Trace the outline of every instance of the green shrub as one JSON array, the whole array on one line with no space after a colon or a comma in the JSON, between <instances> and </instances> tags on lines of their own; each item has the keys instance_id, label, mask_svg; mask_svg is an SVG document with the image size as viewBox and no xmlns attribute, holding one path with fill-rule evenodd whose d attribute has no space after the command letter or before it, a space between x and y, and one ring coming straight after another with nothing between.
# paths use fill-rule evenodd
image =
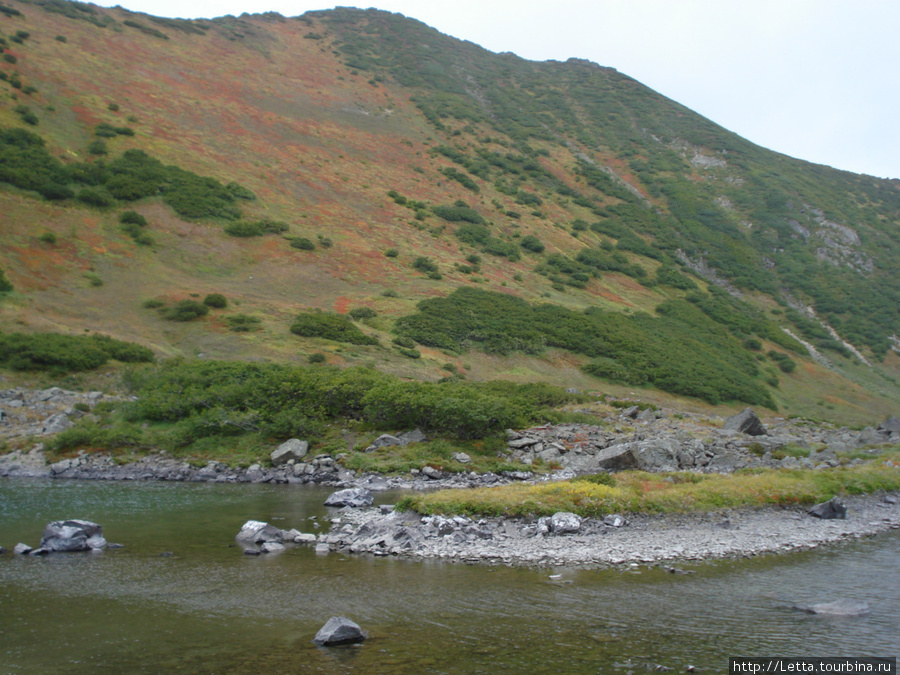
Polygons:
<instances>
[{"instance_id":1,"label":"green shrub","mask_svg":"<svg viewBox=\"0 0 900 675\"><path fill-rule=\"evenodd\" d=\"M49 231L45 231L38 237L40 241L54 246L57 242L57 237L55 233Z\"/></svg>"},{"instance_id":2,"label":"green shrub","mask_svg":"<svg viewBox=\"0 0 900 675\"><path fill-rule=\"evenodd\" d=\"M203 304L209 307L219 309L226 308L228 304L224 295L216 293L206 295L203 301Z\"/></svg>"},{"instance_id":3,"label":"green shrub","mask_svg":"<svg viewBox=\"0 0 900 675\"><path fill-rule=\"evenodd\" d=\"M545 249L545 247L539 239L533 235L527 235L521 239L520 246L525 249L537 253L542 253Z\"/></svg>"},{"instance_id":4,"label":"green shrub","mask_svg":"<svg viewBox=\"0 0 900 675\"><path fill-rule=\"evenodd\" d=\"M5 293L10 292L15 289L12 284L6 276L4 271L0 268L0 293Z\"/></svg>"},{"instance_id":5,"label":"green shrub","mask_svg":"<svg viewBox=\"0 0 900 675\"><path fill-rule=\"evenodd\" d=\"M360 307L349 310L348 314L355 320L360 320L374 318L377 316L377 311L370 307Z\"/></svg>"},{"instance_id":6,"label":"green shrub","mask_svg":"<svg viewBox=\"0 0 900 675\"><path fill-rule=\"evenodd\" d=\"M314 337L360 345L374 345L378 344L377 338L366 335L352 323L350 319L342 315L326 313L303 313L298 316L289 329L293 333L305 337Z\"/></svg>"},{"instance_id":7,"label":"green shrub","mask_svg":"<svg viewBox=\"0 0 900 675\"><path fill-rule=\"evenodd\" d=\"M104 191L88 188L81 189L77 196L78 201L91 206L104 207L111 206L115 201L112 196Z\"/></svg>"},{"instance_id":8,"label":"green shrub","mask_svg":"<svg viewBox=\"0 0 900 675\"><path fill-rule=\"evenodd\" d=\"M115 112L119 111L119 106L117 103L111 102L107 105L107 109L111 111Z\"/></svg>"},{"instance_id":9,"label":"green shrub","mask_svg":"<svg viewBox=\"0 0 900 675\"><path fill-rule=\"evenodd\" d=\"M209 308L205 305L199 302L192 300L181 300L174 305L161 310L161 314L165 319L169 320L187 322L202 317L208 314Z\"/></svg>"},{"instance_id":10,"label":"green shrub","mask_svg":"<svg viewBox=\"0 0 900 675\"><path fill-rule=\"evenodd\" d=\"M142 303L142 307L149 309L157 309L165 306L165 302L159 299L148 299Z\"/></svg>"},{"instance_id":11,"label":"green shrub","mask_svg":"<svg viewBox=\"0 0 900 675\"><path fill-rule=\"evenodd\" d=\"M67 43L67 39L65 36L61 35L57 35L54 39L59 42L63 43Z\"/></svg>"},{"instance_id":12,"label":"green shrub","mask_svg":"<svg viewBox=\"0 0 900 675\"><path fill-rule=\"evenodd\" d=\"M307 360L311 364L315 364L322 363L326 362L326 355L320 352L317 352L310 355Z\"/></svg>"},{"instance_id":13,"label":"green shrub","mask_svg":"<svg viewBox=\"0 0 900 675\"><path fill-rule=\"evenodd\" d=\"M316 248L314 243L310 239L302 237L295 237L290 240L290 246L297 249L311 251Z\"/></svg>"},{"instance_id":14,"label":"green shrub","mask_svg":"<svg viewBox=\"0 0 900 675\"><path fill-rule=\"evenodd\" d=\"M766 355L773 361L774 361L780 370L785 373L790 373L794 371L797 365L795 361L786 354L771 349Z\"/></svg>"},{"instance_id":15,"label":"green shrub","mask_svg":"<svg viewBox=\"0 0 900 675\"><path fill-rule=\"evenodd\" d=\"M396 258L399 254L399 253L398 249L394 248L389 248L391 249L387 249L384 253L385 256L391 258Z\"/></svg>"},{"instance_id":16,"label":"green shrub","mask_svg":"<svg viewBox=\"0 0 900 675\"><path fill-rule=\"evenodd\" d=\"M100 277L95 273L90 271L83 274L84 277L88 282L90 286L94 287L98 287L103 285L104 283L101 277Z\"/></svg>"},{"instance_id":17,"label":"green shrub","mask_svg":"<svg viewBox=\"0 0 900 675\"><path fill-rule=\"evenodd\" d=\"M147 224L146 218L142 215L132 210L123 212L120 216L119 222L123 224L133 224L142 227L146 226Z\"/></svg>"},{"instance_id":18,"label":"green shrub","mask_svg":"<svg viewBox=\"0 0 900 675\"><path fill-rule=\"evenodd\" d=\"M17 63L17 57L10 53L4 53L2 57L4 61L8 63L13 64Z\"/></svg>"},{"instance_id":19,"label":"green shrub","mask_svg":"<svg viewBox=\"0 0 900 675\"><path fill-rule=\"evenodd\" d=\"M236 199L240 199L248 201L256 200L256 196L252 191L236 182L232 181L227 184L224 188Z\"/></svg>"},{"instance_id":20,"label":"green shrub","mask_svg":"<svg viewBox=\"0 0 900 675\"><path fill-rule=\"evenodd\" d=\"M251 316L244 314L234 314L236 315L227 316L225 320L230 330L237 332L248 332L258 330L262 320L257 317Z\"/></svg>"},{"instance_id":21,"label":"green shrub","mask_svg":"<svg viewBox=\"0 0 900 675\"><path fill-rule=\"evenodd\" d=\"M0 364L15 370L48 370L56 372L74 372L94 369L103 365L110 359L114 359L125 362L153 362L153 352L137 344L115 340L106 336L65 335L53 333L24 334L16 333L0 334Z\"/></svg>"},{"instance_id":22,"label":"green shrub","mask_svg":"<svg viewBox=\"0 0 900 675\"><path fill-rule=\"evenodd\" d=\"M89 154L96 155L106 155L108 151L106 143L101 139L96 139L89 143L87 150Z\"/></svg>"}]
</instances>

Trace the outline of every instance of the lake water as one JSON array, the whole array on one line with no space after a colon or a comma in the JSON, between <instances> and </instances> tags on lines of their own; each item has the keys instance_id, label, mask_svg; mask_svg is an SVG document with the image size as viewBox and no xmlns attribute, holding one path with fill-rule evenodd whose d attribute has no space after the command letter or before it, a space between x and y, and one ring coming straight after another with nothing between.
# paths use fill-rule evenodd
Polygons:
<instances>
[{"instance_id":1,"label":"lake water","mask_svg":"<svg viewBox=\"0 0 900 675\"><path fill-rule=\"evenodd\" d=\"M44 524L61 518L83 518L100 523L108 540L125 546L102 554L62 554L38 558L4 555L0 559L0 673L547 673L644 673L662 665L683 673L689 664L708 672L727 672L728 656L896 656L900 650L900 533L895 532L814 552L685 566L696 573L678 576L645 567L634 570L520 569L316 553L311 547L298 547L273 556L246 557L233 538L247 519L264 520L283 528L317 533L335 512L321 505L330 490L306 486L125 483L0 479L0 543L9 550L20 541L37 547ZM360 624L370 637L362 646L320 649L310 642L317 631L333 615L344 615ZM844 599L868 601L872 611L865 617L830 618L791 611L788 606ZM380 503L392 503L397 493L377 495Z\"/></svg>"}]
</instances>

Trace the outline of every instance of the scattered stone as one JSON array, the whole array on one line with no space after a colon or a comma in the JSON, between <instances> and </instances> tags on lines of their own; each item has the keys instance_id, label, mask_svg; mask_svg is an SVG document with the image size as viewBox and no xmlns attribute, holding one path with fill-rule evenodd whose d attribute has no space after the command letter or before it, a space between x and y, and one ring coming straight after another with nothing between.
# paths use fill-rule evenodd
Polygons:
<instances>
[{"instance_id":1,"label":"scattered stone","mask_svg":"<svg viewBox=\"0 0 900 675\"><path fill-rule=\"evenodd\" d=\"M604 517L603 522L606 525L617 528L621 527L627 524L626 520L623 516L616 514L612 514Z\"/></svg>"},{"instance_id":2,"label":"scattered stone","mask_svg":"<svg viewBox=\"0 0 900 675\"><path fill-rule=\"evenodd\" d=\"M836 498L838 497L834 497L826 502L816 505L809 509L808 514L814 517L822 519L846 519L847 507Z\"/></svg>"},{"instance_id":3,"label":"scattered stone","mask_svg":"<svg viewBox=\"0 0 900 675\"><path fill-rule=\"evenodd\" d=\"M73 426L74 424L65 413L60 413L58 414L52 415L43 421L40 431L40 435L46 435L58 433L66 430Z\"/></svg>"},{"instance_id":4,"label":"scattered stone","mask_svg":"<svg viewBox=\"0 0 900 675\"><path fill-rule=\"evenodd\" d=\"M418 443L428 441L427 436L419 429L415 429L401 434L398 437L402 445L407 445L413 443Z\"/></svg>"},{"instance_id":5,"label":"scattered stone","mask_svg":"<svg viewBox=\"0 0 900 675\"><path fill-rule=\"evenodd\" d=\"M73 519L50 522L45 528L41 540L41 548L45 549L50 552L71 552L105 548L108 544L102 534L102 528L98 524L83 520Z\"/></svg>"},{"instance_id":6,"label":"scattered stone","mask_svg":"<svg viewBox=\"0 0 900 675\"><path fill-rule=\"evenodd\" d=\"M463 452L457 452L452 455L454 460L458 462L463 464L467 464L471 462L471 457L467 454Z\"/></svg>"},{"instance_id":7,"label":"scattered stone","mask_svg":"<svg viewBox=\"0 0 900 675\"><path fill-rule=\"evenodd\" d=\"M13 550L14 555L26 555L30 553L33 549L33 548L23 543L18 543Z\"/></svg>"},{"instance_id":8,"label":"scattered stone","mask_svg":"<svg viewBox=\"0 0 900 675\"><path fill-rule=\"evenodd\" d=\"M308 442L296 438L292 438L278 446L278 448L271 453L270 458L273 466L277 467L288 463L289 459L295 462L299 462L305 457L308 452L309 446Z\"/></svg>"},{"instance_id":9,"label":"scattered stone","mask_svg":"<svg viewBox=\"0 0 900 675\"><path fill-rule=\"evenodd\" d=\"M746 408L742 412L730 417L726 419L722 429L736 431L753 436L759 436L766 435L767 432L761 421L755 412L750 408Z\"/></svg>"},{"instance_id":10,"label":"scattered stone","mask_svg":"<svg viewBox=\"0 0 900 675\"><path fill-rule=\"evenodd\" d=\"M313 640L314 643L320 646L334 646L338 645L360 643L364 641L367 637L358 624L344 617L332 617L326 623L318 632Z\"/></svg>"},{"instance_id":11,"label":"scattered stone","mask_svg":"<svg viewBox=\"0 0 900 675\"><path fill-rule=\"evenodd\" d=\"M252 548L247 548L242 552L247 556L258 556L262 554L262 552L260 549Z\"/></svg>"},{"instance_id":12,"label":"scattered stone","mask_svg":"<svg viewBox=\"0 0 900 675\"><path fill-rule=\"evenodd\" d=\"M325 501L323 505L340 507L347 506L356 508L373 505L374 497L369 490L362 488L351 488L332 493Z\"/></svg>"},{"instance_id":13,"label":"scattered stone","mask_svg":"<svg viewBox=\"0 0 900 675\"><path fill-rule=\"evenodd\" d=\"M262 544L260 548L262 553L279 553L285 551L286 547L282 544L274 541L270 541Z\"/></svg>"},{"instance_id":14,"label":"scattered stone","mask_svg":"<svg viewBox=\"0 0 900 675\"><path fill-rule=\"evenodd\" d=\"M300 533L295 536L293 540L296 543L308 544L315 543L317 539L316 535L309 533Z\"/></svg>"},{"instance_id":15,"label":"scattered stone","mask_svg":"<svg viewBox=\"0 0 900 675\"><path fill-rule=\"evenodd\" d=\"M315 547L315 554L327 554L330 552L330 548L329 544L325 543L318 543Z\"/></svg>"}]
</instances>

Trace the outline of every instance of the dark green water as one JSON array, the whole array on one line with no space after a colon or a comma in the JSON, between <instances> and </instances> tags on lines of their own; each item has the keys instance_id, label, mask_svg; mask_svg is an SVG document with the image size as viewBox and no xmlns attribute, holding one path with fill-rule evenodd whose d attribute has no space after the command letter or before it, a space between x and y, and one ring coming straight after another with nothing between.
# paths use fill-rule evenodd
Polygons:
<instances>
[{"instance_id":1,"label":"dark green water","mask_svg":"<svg viewBox=\"0 0 900 675\"><path fill-rule=\"evenodd\" d=\"M309 673L643 673L661 664L683 673L689 663L707 672L727 672L728 656L896 656L900 650L900 537L896 532L818 552L693 566L696 573L679 577L646 567L632 572L561 569L528 570L314 553L310 547L297 547L277 556L245 557L232 539L246 519L265 520L284 528L316 533L311 516L326 524L329 510L321 505L330 490L297 486L122 483L5 479L0 480L0 543L10 550L19 540L36 547L45 523L62 518L84 518L100 523L108 540L126 545L101 555L71 554L39 558L0 556L0 673ZM362 646L321 650L310 640L331 615L344 615L358 622L371 636ZM837 619L794 613L786 605L832 601L843 598L868 601L873 611L866 617ZM549 580L549 574L563 574L562 583ZM380 495L381 502L392 502L397 495Z\"/></svg>"}]
</instances>

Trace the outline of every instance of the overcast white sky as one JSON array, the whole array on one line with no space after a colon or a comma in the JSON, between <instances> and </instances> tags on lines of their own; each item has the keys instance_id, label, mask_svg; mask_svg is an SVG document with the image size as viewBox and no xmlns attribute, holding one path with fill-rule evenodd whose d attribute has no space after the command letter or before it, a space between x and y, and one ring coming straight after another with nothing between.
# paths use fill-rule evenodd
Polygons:
<instances>
[{"instance_id":1,"label":"overcast white sky","mask_svg":"<svg viewBox=\"0 0 900 675\"><path fill-rule=\"evenodd\" d=\"M448 35L474 42L494 52L508 51L532 60L586 58L630 76L757 144L792 156L846 170L900 179L900 0L375 0L374 6L418 19ZM273 11L289 16L331 7L326 0L101 0L97 5L117 5L158 16L192 18Z\"/></svg>"}]
</instances>

